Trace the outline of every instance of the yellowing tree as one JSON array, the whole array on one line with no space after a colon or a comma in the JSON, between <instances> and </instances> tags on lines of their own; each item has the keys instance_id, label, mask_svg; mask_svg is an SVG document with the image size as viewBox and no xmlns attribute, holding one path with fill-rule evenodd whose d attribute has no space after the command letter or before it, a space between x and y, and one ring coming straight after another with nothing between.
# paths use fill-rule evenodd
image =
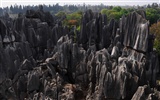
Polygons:
<instances>
[{"instance_id":1,"label":"yellowing tree","mask_svg":"<svg viewBox=\"0 0 160 100\"><path fill-rule=\"evenodd\" d=\"M155 34L156 37L154 42L154 46L159 54L160 56L160 22L152 24L150 28L150 32L151 34Z\"/></svg>"},{"instance_id":2,"label":"yellowing tree","mask_svg":"<svg viewBox=\"0 0 160 100\"><path fill-rule=\"evenodd\" d=\"M157 40L160 40L160 22L152 24L150 28L150 32L151 34L155 34Z\"/></svg>"}]
</instances>

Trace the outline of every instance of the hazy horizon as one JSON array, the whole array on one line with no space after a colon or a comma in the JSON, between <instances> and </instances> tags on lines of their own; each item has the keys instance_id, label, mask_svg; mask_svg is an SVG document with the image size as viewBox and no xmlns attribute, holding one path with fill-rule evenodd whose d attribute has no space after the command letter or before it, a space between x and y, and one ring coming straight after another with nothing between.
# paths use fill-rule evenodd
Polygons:
<instances>
[{"instance_id":1,"label":"hazy horizon","mask_svg":"<svg viewBox=\"0 0 160 100\"><path fill-rule=\"evenodd\" d=\"M140 6L154 3L158 3L158 4L160 3L159 0L97 0L99 1L95 0L75 0L77 1L73 0L58 0L60 1L54 0L33 0L35 1L31 0L11 0L13 1L9 0L0 0L1 7L8 7L6 6L10 7L12 5L32 5L30 6L34 5L38 5L41 4L50 5L48 4L52 5L58 3L59 3L59 5L73 4L76 5L80 4L80 5L84 4L84 3L88 5L88 4L93 5L98 5L102 4L107 5L112 5L115 6L113 5L117 6L115 5L123 6L127 5L131 6L135 6L140 5Z\"/></svg>"}]
</instances>

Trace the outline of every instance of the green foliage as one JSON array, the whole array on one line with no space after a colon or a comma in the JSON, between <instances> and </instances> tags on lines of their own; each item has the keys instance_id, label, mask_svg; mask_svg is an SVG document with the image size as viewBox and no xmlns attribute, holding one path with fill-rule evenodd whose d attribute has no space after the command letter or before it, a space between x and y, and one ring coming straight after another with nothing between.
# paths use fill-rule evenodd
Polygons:
<instances>
[{"instance_id":1,"label":"green foliage","mask_svg":"<svg viewBox=\"0 0 160 100\"><path fill-rule=\"evenodd\" d=\"M76 25L78 28L80 25L82 16L82 12L81 11L77 11L79 12L76 12L69 14L66 15L66 18L63 22L63 24L69 27Z\"/></svg>"},{"instance_id":2,"label":"green foliage","mask_svg":"<svg viewBox=\"0 0 160 100\"><path fill-rule=\"evenodd\" d=\"M56 14L55 15L55 16L60 17L66 16L66 13L62 11L61 11Z\"/></svg>"},{"instance_id":3,"label":"green foliage","mask_svg":"<svg viewBox=\"0 0 160 100\"><path fill-rule=\"evenodd\" d=\"M71 13L73 14L68 14L67 17L68 20L80 20L81 19L81 15L78 13Z\"/></svg>"},{"instance_id":4,"label":"green foliage","mask_svg":"<svg viewBox=\"0 0 160 100\"><path fill-rule=\"evenodd\" d=\"M83 12L81 11L77 11L77 15L78 14L82 16Z\"/></svg>"},{"instance_id":5,"label":"green foliage","mask_svg":"<svg viewBox=\"0 0 160 100\"><path fill-rule=\"evenodd\" d=\"M160 56L160 41L156 39L155 38L154 44L154 48L156 48L156 50Z\"/></svg>"},{"instance_id":6,"label":"green foliage","mask_svg":"<svg viewBox=\"0 0 160 100\"><path fill-rule=\"evenodd\" d=\"M106 9L102 9L101 12L101 14L106 14L107 15L108 10Z\"/></svg>"},{"instance_id":7,"label":"green foliage","mask_svg":"<svg viewBox=\"0 0 160 100\"><path fill-rule=\"evenodd\" d=\"M117 12L119 12L123 9L119 6L115 6L117 7L114 7L111 9Z\"/></svg>"},{"instance_id":8,"label":"green foliage","mask_svg":"<svg viewBox=\"0 0 160 100\"><path fill-rule=\"evenodd\" d=\"M133 12L135 10L132 8L128 8L127 11L129 12Z\"/></svg>"},{"instance_id":9,"label":"green foliage","mask_svg":"<svg viewBox=\"0 0 160 100\"><path fill-rule=\"evenodd\" d=\"M147 19L151 22L149 23L152 24L156 22L159 18L160 16L160 12L159 14L160 10L160 9L152 8L146 8L146 15Z\"/></svg>"},{"instance_id":10,"label":"green foliage","mask_svg":"<svg viewBox=\"0 0 160 100\"><path fill-rule=\"evenodd\" d=\"M132 11L127 11L127 9L121 9L120 13L122 14L120 15L126 15L130 12Z\"/></svg>"},{"instance_id":11,"label":"green foliage","mask_svg":"<svg viewBox=\"0 0 160 100\"><path fill-rule=\"evenodd\" d=\"M80 31L80 24L77 28L77 31Z\"/></svg>"},{"instance_id":12,"label":"green foliage","mask_svg":"<svg viewBox=\"0 0 160 100\"><path fill-rule=\"evenodd\" d=\"M121 15L122 16L120 12L114 12L110 13L108 17L111 19L113 18L114 19L119 20L120 17L121 19Z\"/></svg>"},{"instance_id":13,"label":"green foliage","mask_svg":"<svg viewBox=\"0 0 160 100\"><path fill-rule=\"evenodd\" d=\"M70 28L72 28L76 26L76 28L77 29L73 31L75 32L74 33L74 37L72 38L74 38L74 42L78 41L77 40L77 35L76 31L77 30L77 31L80 31L80 27L82 15L83 14L82 11L78 11L70 14L68 14L66 15L66 19L63 21L63 25L68 26Z\"/></svg>"},{"instance_id":14,"label":"green foliage","mask_svg":"<svg viewBox=\"0 0 160 100\"><path fill-rule=\"evenodd\" d=\"M126 9L122 8L119 6L116 7L111 8L113 9L107 9L105 8L101 10L102 15L103 14L106 14L108 19L108 20L113 19L119 20L120 17L121 19L122 15L128 15L129 13L134 11L136 9L130 8ZM146 11L146 16L148 21L149 20L150 21L150 25L157 22L157 21L160 17L160 7L159 9L156 5L148 8L143 9L145 8L142 9Z\"/></svg>"},{"instance_id":15,"label":"green foliage","mask_svg":"<svg viewBox=\"0 0 160 100\"><path fill-rule=\"evenodd\" d=\"M111 9L102 9L101 12L102 14L106 14L108 19L109 20L114 19L119 20L120 17L121 19L122 15L127 15L130 11L131 9L126 10L128 9L124 9L118 6L119 7L114 7Z\"/></svg>"},{"instance_id":16,"label":"green foliage","mask_svg":"<svg viewBox=\"0 0 160 100\"><path fill-rule=\"evenodd\" d=\"M74 31L74 42L78 41L77 40L77 34L75 29Z\"/></svg>"}]
</instances>

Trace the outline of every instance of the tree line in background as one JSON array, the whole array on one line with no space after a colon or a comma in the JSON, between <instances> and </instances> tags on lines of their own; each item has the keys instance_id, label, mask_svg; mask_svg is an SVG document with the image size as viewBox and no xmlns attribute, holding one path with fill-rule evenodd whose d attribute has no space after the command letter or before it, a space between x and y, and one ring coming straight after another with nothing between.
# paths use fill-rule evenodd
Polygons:
<instances>
[{"instance_id":1,"label":"tree line in background","mask_svg":"<svg viewBox=\"0 0 160 100\"><path fill-rule=\"evenodd\" d=\"M155 34L155 42L154 46L157 50L160 56L160 24L159 20L160 16L160 5L159 5L156 3L150 4L152 5L136 6L107 6L102 4L100 5L84 5L86 4L80 5L66 5L62 6L57 3L58 4L52 5L43 5L43 10L45 11L49 11L52 15L56 17L61 18L63 25L65 25L69 27L76 26L78 31L79 29L80 31L80 26L82 15L85 10L90 9L94 12L101 12L101 14L106 14L108 20L115 19L118 21L123 15L127 15L131 12L139 10L145 10L146 12L146 16L148 21L149 19L150 27L150 32L151 34ZM4 9L0 8L0 15L2 15L7 12L7 13L12 14L24 13L27 11L25 10L32 9L36 10L40 7L38 5L36 6L31 6L11 5L13 6L2 8Z\"/></svg>"},{"instance_id":2,"label":"tree line in background","mask_svg":"<svg viewBox=\"0 0 160 100\"><path fill-rule=\"evenodd\" d=\"M141 10L145 10L146 12L147 19L150 21L150 25L156 22L160 17L160 5L159 5L156 3L150 4L152 5L136 6L109 6L101 4L102 5L84 5L86 4L80 5L66 5L62 6L57 3L58 4L50 5L43 5L44 12L45 11L49 11L53 16L61 14L62 15L66 15L66 18L70 20L71 19L75 20L76 18L77 22L75 23L79 22L79 20L81 17L81 12L83 12L88 9L90 9L94 12L101 12L102 14L106 14L108 19L109 20L113 18L118 20L122 15L126 15L131 12L134 11L141 9ZM12 14L18 14L19 12L24 13L27 11L25 10L32 9L37 10L39 6L38 5L34 6L28 6L14 5L9 6L11 7L0 8L0 15L2 15L6 12ZM72 21L71 22L72 24Z\"/></svg>"}]
</instances>

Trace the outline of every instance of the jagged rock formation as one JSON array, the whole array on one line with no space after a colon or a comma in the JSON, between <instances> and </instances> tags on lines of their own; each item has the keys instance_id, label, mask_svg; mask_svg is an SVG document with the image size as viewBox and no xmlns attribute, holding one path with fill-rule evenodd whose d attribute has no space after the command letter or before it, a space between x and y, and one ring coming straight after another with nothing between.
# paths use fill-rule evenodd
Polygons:
<instances>
[{"instance_id":1,"label":"jagged rock formation","mask_svg":"<svg viewBox=\"0 0 160 100\"><path fill-rule=\"evenodd\" d=\"M7 18L0 18L0 92L0 99L5 100L11 99L16 100L30 99L39 100L43 99L60 100L93 100L124 99L140 100L146 98L155 100L160 98L160 94L158 90L149 89L156 87L156 77L159 66L158 57L156 52L153 48L154 37L149 33L148 22L145 18L145 12L141 11L139 13L135 12L131 13L127 16L123 16L118 22L113 19L107 23L107 16L99 13L94 13L90 10L87 10L83 15L81 27L81 31L75 33L77 37L73 39L74 31L70 31L67 27L62 25L60 21L55 21L53 17L48 13L43 11L42 5L38 11L30 10L27 11L25 17L20 13L18 18L14 20Z\"/></svg>"}]
</instances>

